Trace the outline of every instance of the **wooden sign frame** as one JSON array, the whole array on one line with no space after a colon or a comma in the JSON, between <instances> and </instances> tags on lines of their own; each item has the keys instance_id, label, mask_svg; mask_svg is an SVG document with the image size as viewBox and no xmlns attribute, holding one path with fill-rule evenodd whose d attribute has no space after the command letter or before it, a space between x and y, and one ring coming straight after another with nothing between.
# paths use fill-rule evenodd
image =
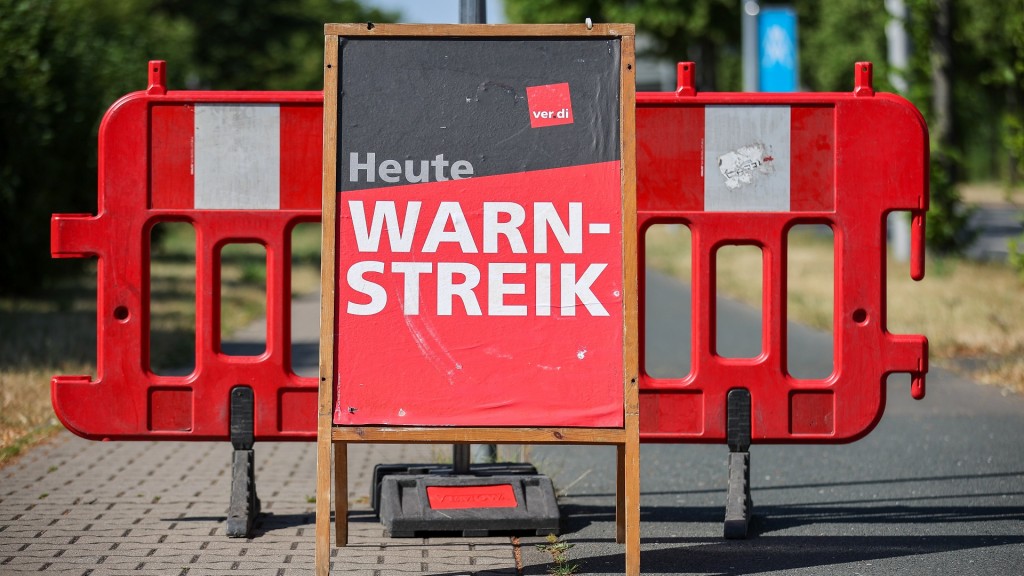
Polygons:
<instances>
[{"instance_id":1,"label":"wooden sign frame","mask_svg":"<svg viewBox=\"0 0 1024 576\"><path fill-rule=\"evenodd\" d=\"M639 414L638 391L638 306L635 177L635 83L634 26L630 24L558 25L417 25L365 24L325 24L324 145L321 332L318 426L316 530L315 563L317 575L329 574L330 547L331 475L333 471L335 491L336 546L347 545L347 444L351 442L391 443L570 444L600 444L617 446L616 542L625 543L626 573L639 576ZM610 39L618 42L620 52L619 85L619 149L622 228L622 314L623 322L622 427L525 427L342 425L334 424L337 354L337 335L338 203L339 92L342 38L361 39L375 37L390 39L484 39L524 41L570 39Z\"/></svg>"}]
</instances>

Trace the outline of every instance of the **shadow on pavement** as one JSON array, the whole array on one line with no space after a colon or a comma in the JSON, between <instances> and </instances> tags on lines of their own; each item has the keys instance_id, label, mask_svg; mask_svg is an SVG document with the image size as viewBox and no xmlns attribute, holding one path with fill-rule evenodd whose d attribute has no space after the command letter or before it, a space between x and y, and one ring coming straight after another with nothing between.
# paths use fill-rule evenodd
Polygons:
<instances>
[{"instance_id":1,"label":"shadow on pavement","mask_svg":"<svg viewBox=\"0 0 1024 576\"><path fill-rule=\"evenodd\" d=\"M640 556L643 574L677 574L682 573L743 575L812 568L892 558L939 553L1024 543L1024 535L983 536L942 536L794 536L733 540L702 538L668 538L644 539L641 544L646 548ZM620 573L624 564L624 555L620 553L576 559L579 573L600 574ZM651 550L650 546L665 546Z\"/></svg>"}]
</instances>

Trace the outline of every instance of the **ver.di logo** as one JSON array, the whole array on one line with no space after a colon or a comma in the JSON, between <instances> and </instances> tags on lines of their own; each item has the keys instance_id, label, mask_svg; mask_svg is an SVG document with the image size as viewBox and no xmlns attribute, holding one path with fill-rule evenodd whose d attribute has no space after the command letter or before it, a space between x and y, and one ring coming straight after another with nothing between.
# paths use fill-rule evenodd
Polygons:
<instances>
[{"instance_id":1,"label":"ver.di logo","mask_svg":"<svg viewBox=\"0 0 1024 576\"><path fill-rule=\"evenodd\" d=\"M568 83L555 84L527 87L526 91L531 124L531 128L536 128L568 124L574 123L569 87Z\"/></svg>"}]
</instances>

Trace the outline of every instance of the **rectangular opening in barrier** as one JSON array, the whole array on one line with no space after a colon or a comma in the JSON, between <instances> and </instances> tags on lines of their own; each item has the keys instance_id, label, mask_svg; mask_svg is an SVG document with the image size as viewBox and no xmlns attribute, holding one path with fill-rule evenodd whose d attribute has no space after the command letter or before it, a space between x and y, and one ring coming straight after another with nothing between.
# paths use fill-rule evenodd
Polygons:
<instances>
[{"instance_id":1,"label":"rectangular opening in barrier","mask_svg":"<svg viewBox=\"0 0 1024 576\"><path fill-rule=\"evenodd\" d=\"M884 329L895 334L925 333L933 341L951 337L950 326L958 322L957 318L981 315L989 315L993 325L999 327L1002 334L1007 335L1005 322L1014 314L997 318L982 309L964 305L968 302L980 300L968 298L962 303L958 293L962 294L953 283L947 283L949 292L943 291L944 297L923 289L932 283L917 283L910 275L912 254L910 250L910 214L903 211L894 211L887 214L886 286L885 305L887 313L884 319ZM928 260L929 273L946 280L954 270L947 258L935 257ZM938 296L946 305L934 307L920 305L920 299ZM865 310L854 310L863 316L854 321L858 324L873 321ZM1002 301L994 293L995 301Z\"/></svg>"},{"instance_id":2,"label":"rectangular opening in barrier","mask_svg":"<svg viewBox=\"0 0 1024 576\"><path fill-rule=\"evenodd\" d=\"M692 238L690 228L682 224L657 224L649 227L645 232L644 260L644 324L645 332L643 356L645 374L654 378L679 379L685 378L691 371L692 331L692 304L691 281L692 257Z\"/></svg>"},{"instance_id":3,"label":"rectangular opening in barrier","mask_svg":"<svg viewBox=\"0 0 1024 576\"><path fill-rule=\"evenodd\" d=\"M835 248L833 229L826 225L808 224L794 226L789 230L786 241L787 307L787 354L786 363L788 374L799 379L825 379L834 371ZM828 338L820 338L819 331L828 331Z\"/></svg>"},{"instance_id":4,"label":"rectangular opening in barrier","mask_svg":"<svg viewBox=\"0 0 1024 576\"><path fill-rule=\"evenodd\" d=\"M191 373L195 369L196 347L196 233L193 226L186 222L161 222L153 226L150 236L149 265L149 368L154 374L166 376L179 376Z\"/></svg>"},{"instance_id":5,"label":"rectangular opening in barrier","mask_svg":"<svg viewBox=\"0 0 1024 576\"><path fill-rule=\"evenodd\" d=\"M302 222L294 226L291 235L291 344L292 372L300 376L317 377L319 370L319 347L320 281L321 227L320 222Z\"/></svg>"},{"instance_id":6,"label":"rectangular opening in barrier","mask_svg":"<svg viewBox=\"0 0 1024 576\"><path fill-rule=\"evenodd\" d=\"M231 243L223 246L220 255L220 301L221 353L234 356L257 356L266 352L267 336L266 318L267 310L267 251L263 245L254 243Z\"/></svg>"},{"instance_id":7,"label":"rectangular opening in barrier","mask_svg":"<svg viewBox=\"0 0 1024 576\"><path fill-rule=\"evenodd\" d=\"M722 357L736 359L754 359L762 353L763 303L763 253L760 247L752 245L728 245L717 249L714 255L716 266L716 333L715 352Z\"/></svg>"}]
</instances>

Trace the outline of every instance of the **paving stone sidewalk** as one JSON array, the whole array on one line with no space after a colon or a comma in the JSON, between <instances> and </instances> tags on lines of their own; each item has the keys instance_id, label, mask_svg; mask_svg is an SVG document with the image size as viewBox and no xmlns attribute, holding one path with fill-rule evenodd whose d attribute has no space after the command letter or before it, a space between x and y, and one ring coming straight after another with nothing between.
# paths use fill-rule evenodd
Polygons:
<instances>
[{"instance_id":1,"label":"paving stone sidewalk","mask_svg":"<svg viewBox=\"0 0 1024 576\"><path fill-rule=\"evenodd\" d=\"M282 576L313 573L314 545L315 443L256 443L256 483L263 510L251 539L229 538L225 535L226 510L229 506L231 443L137 442L91 442L61 431L51 442L32 450L16 462L0 470L0 575L28 572L90 576L110 574L198 575L241 574ZM509 537L387 539L382 526L370 509L368 494L374 463L431 462L440 448L428 445L357 445L349 445L350 545L332 549L332 573L363 576L404 574L513 576L517 573Z\"/></svg>"},{"instance_id":2,"label":"paving stone sidewalk","mask_svg":"<svg viewBox=\"0 0 1024 576\"><path fill-rule=\"evenodd\" d=\"M236 574L287 576L314 572L316 442L255 443L256 484L262 510L250 539L228 538L224 530L230 497L232 445L228 442L98 442L83 440L64 430L51 441L29 451L15 463L0 469L0 576L24 572L94 576L109 574L197 575ZM513 576L517 573L513 547L509 537L471 538L387 538L368 500L373 468L378 463L429 463L451 453L451 446L350 444L348 448L349 490L349 546L339 548L332 546L332 574L367 576L402 574ZM295 372L307 376L316 374L320 295L311 293L292 302ZM259 320L235 334L225 348L244 355L247 349L263 350L267 326Z\"/></svg>"}]
</instances>

